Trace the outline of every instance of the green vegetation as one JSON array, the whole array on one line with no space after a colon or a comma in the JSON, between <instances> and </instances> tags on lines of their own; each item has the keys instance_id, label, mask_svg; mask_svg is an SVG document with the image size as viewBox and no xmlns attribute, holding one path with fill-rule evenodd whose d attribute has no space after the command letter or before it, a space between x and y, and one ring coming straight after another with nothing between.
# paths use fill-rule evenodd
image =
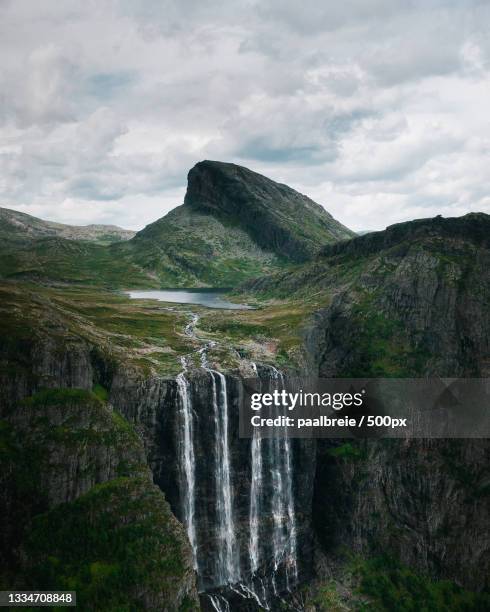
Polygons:
<instances>
[{"instance_id":1,"label":"green vegetation","mask_svg":"<svg viewBox=\"0 0 490 612\"><path fill-rule=\"evenodd\" d=\"M299 301L277 302L267 303L254 310L230 311L204 311L199 326L199 330L201 334L217 340L226 345L234 347L250 358L259 359L284 366L297 364L302 359L303 351L302 329L306 318L312 309L312 305Z\"/></svg>"},{"instance_id":2,"label":"green vegetation","mask_svg":"<svg viewBox=\"0 0 490 612\"><path fill-rule=\"evenodd\" d=\"M486 593L476 593L465 590L448 580L434 580L401 564L397 560L387 556L380 556L367 559L357 555L349 556L337 579L307 587L307 602L312 605L317 612L345 612L349 611L382 612L486 612L490 605L490 595Z\"/></svg>"},{"instance_id":3,"label":"green vegetation","mask_svg":"<svg viewBox=\"0 0 490 612\"><path fill-rule=\"evenodd\" d=\"M315 595L310 602L315 605L315 609L319 612L346 612L351 609L343 600L338 591L336 583L332 580L327 584L319 586ZM362 609L358 607L357 609Z\"/></svg>"},{"instance_id":4,"label":"green vegetation","mask_svg":"<svg viewBox=\"0 0 490 612\"><path fill-rule=\"evenodd\" d=\"M332 457L344 460L351 460L364 459L366 454L365 451L351 443L347 442L333 448L328 449L327 454Z\"/></svg>"},{"instance_id":5,"label":"green vegetation","mask_svg":"<svg viewBox=\"0 0 490 612\"><path fill-rule=\"evenodd\" d=\"M41 407L54 406L77 405L82 404L87 405L100 403L101 399L93 392L82 389L72 388L57 389L44 389L25 399L21 402L26 406L37 408Z\"/></svg>"},{"instance_id":6,"label":"green vegetation","mask_svg":"<svg viewBox=\"0 0 490 612\"><path fill-rule=\"evenodd\" d=\"M341 374L348 377L384 377L400 378L420 375L430 354L421 345L413 346L406 335L404 326L400 320L386 315L379 308L374 294L363 292L358 302L353 305L350 315L351 324L356 333L354 350L354 357L349 367Z\"/></svg>"},{"instance_id":7,"label":"green vegetation","mask_svg":"<svg viewBox=\"0 0 490 612\"><path fill-rule=\"evenodd\" d=\"M359 591L370 597L370 603L365 609L381 612L484 612L490 608L490 595L468 592L449 581L435 581L426 576L421 575L402 565L392 558L386 557L379 557L369 560L354 559L352 570L360 579Z\"/></svg>"},{"instance_id":8,"label":"green vegetation","mask_svg":"<svg viewBox=\"0 0 490 612\"><path fill-rule=\"evenodd\" d=\"M77 606L80 610L108 612L136 611L143 609L147 597L163 606L169 602L178 602L181 585L188 571L185 561L188 551L182 532L160 490L147 479L119 478L94 487L90 491L73 502L62 505L34 519L24 550L27 559L26 578L29 584L36 588L77 591Z\"/></svg>"},{"instance_id":9,"label":"green vegetation","mask_svg":"<svg viewBox=\"0 0 490 612\"><path fill-rule=\"evenodd\" d=\"M24 369L27 376L32 376L32 370L29 366L32 347L37 343L41 344L49 337L49 343L59 354L61 360L68 350L93 345L92 356L96 368L110 367L112 372L122 361L140 371L142 375L157 371L172 376L181 370L180 356L193 350L194 342L182 333L189 318L184 307L175 305L170 309L155 300L130 300L126 295L91 288L70 286L50 287L21 282L8 282L0 286L0 336L11 368L14 363L17 374ZM94 393L102 400L106 399L100 387L94 387ZM49 386L49 381L37 381L41 385Z\"/></svg>"},{"instance_id":10,"label":"green vegetation","mask_svg":"<svg viewBox=\"0 0 490 612\"><path fill-rule=\"evenodd\" d=\"M104 402L107 402L109 397L109 393L107 389L101 385L100 384L96 384L93 388L93 392L95 396L99 399Z\"/></svg>"},{"instance_id":11,"label":"green vegetation","mask_svg":"<svg viewBox=\"0 0 490 612\"><path fill-rule=\"evenodd\" d=\"M15 245L6 241L0 248L0 276L8 279L54 281L100 286L108 288L127 287L154 287L160 285L157 281L130 261L111 251L117 244L106 246L95 243L71 240L55 237L33 240Z\"/></svg>"}]
</instances>

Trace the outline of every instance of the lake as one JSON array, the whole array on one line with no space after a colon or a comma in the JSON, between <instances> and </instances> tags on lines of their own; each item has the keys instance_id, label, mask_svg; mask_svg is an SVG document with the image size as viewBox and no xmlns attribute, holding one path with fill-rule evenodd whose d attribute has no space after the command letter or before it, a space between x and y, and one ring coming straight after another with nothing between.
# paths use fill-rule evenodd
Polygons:
<instances>
[{"instance_id":1,"label":"lake","mask_svg":"<svg viewBox=\"0 0 490 612\"><path fill-rule=\"evenodd\" d=\"M134 290L125 292L133 299L155 299L160 301L184 304L198 304L210 308L243 310L253 308L247 305L234 303L227 301L222 298L223 292L218 290L211 290L174 289L172 290Z\"/></svg>"}]
</instances>

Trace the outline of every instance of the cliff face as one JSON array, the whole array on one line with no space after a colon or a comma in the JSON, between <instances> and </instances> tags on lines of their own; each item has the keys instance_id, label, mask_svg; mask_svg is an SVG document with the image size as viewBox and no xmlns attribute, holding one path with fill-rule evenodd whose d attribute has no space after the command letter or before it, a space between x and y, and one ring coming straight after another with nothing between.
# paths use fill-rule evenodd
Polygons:
<instances>
[{"instance_id":1,"label":"cliff face","mask_svg":"<svg viewBox=\"0 0 490 612\"><path fill-rule=\"evenodd\" d=\"M0 377L2 392L0 407L1 465L1 535L0 578L6 587L78 590L78 606L84 610L92 610L96 600L101 609L114 610L130 605L136 609L163 610L191 609L198 605L191 551L184 529L173 514L161 490L154 484L143 444L135 430L121 414L121 406L107 401L107 391L98 383L110 381L114 365L96 346L65 328L62 334L51 317L52 336L44 336L42 319L47 312L38 308L38 329L30 328L30 321L19 313L19 329L10 326L10 336L3 336L0 352Z\"/></svg>"},{"instance_id":2,"label":"cliff face","mask_svg":"<svg viewBox=\"0 0 490 612\"><path fill-rule=\"evenodd\" d=\"M483 214L472 214L456 219L435 218L395 225L386 230L325 247L317 259L290 274L280 274L251 283L248 288L274 296L317 300L318 306L303 328L310 370L322 377L487 377L490 371L490 252L489 248L490 216ZM478 590L487 589L490 563L490 543L488 533L488 485L489 445L487 440L389 440L356 442L319 441L313 512L315 530L328 567L336 568L344 550L354 551L365 557L386 553L435 578L448 578L465 587Z\"/></svg>"},{"instance_id":3,"label":"cliff face","mask_svg":"<svg viewBox=\"0 0 490 612\"><path fill-rule=\"evenodd\" d=\"M489 253L490 218L485 215L469 215L460 219L436 219L404 224L339 245L326 248L314 267L319 283L336 289L330 293L329 304L317 311L306 332L311 364L322 376L399 376L488 377L490 364ZM487 589L490 572L490 552L487 473L490 460L490 448L487 440L363 441L351 447L326 441L320 442L315 484L314 525L324 550L334 558L341 547L366 555L390 554L412 567L437 578L448 578L467 588L478 590ZM324 515L325 503L329 508L328 519Z\"/></svg>"},{"instance_id":4,"label":"cliff face","mask_svg":"<svg viewBox=\"0 0 490 612\"><path fill-rule=\"evenodd\" d=\"M254 597L239 597L224 586L220 557L223 544L220 540L219 494L217 481L220 456L220 440L217 436L211 370L198 369L188 373L190 403L192 407L195 466L195 521L200 590L223 593L236 609L254 609ZM122 407L124 414L143 438L155 482L164 491L176 516L185 523L185 514L179 448L184 436L181 417L181 399L176 381L157 378L146 380L131 379L116 374L111 389L111 401ZM233 521L234 555L232 574L236 583L242 583L257 591L260 597L274 597L270 578L274 573L274 544L272 536L274 522L272 500L275 494L273 481L265 477L260 492L255 492L262 500L258 526L260 563L258 568L253 568L250 553L250 516L253 469L252 465L251 440L241 439L238 432L240 398L243 393L241 377L236 374L225 376L229 427L228 444ZM312 575L312 547L311 514L316 445L313 441L297 440L291 445L292 461L294 468L292 491L294 502L296 547L295 554L298 566L298 580L302 582ZM279 593L287 590L282 558L279 563L281 567L275 576L275 588ZM272 449L265 442L262 454L264 476L269 473ZM267 381L270 374L266 366L258 366L260 375ZM203 605L210 605L204 596Z\"/></svg>"},{"instance_id":5,"label":"cliff face","mask_svg":"<svg viewBox=\"0 0 490 612\"><path fill-rule=\"evenodd\" d=\"M310 358L310 369L324 376L487 376L489 371L490 335L490 311L488 307L490 216L482 214L472 214L456 219L429 219L392 226L385 231L369 234L325 248L317 259L290 274L279 274L250 283L252 290L278 296L317 297L318 309L305 327L305 342Z\"/></svg>"},{"instance_id":6,"label":"cliff face","mask_svg":"<svg viewBox=\"0 0 490 612\"><path fill-rule=\"evenodd\" d=\"M319 443L313 512L315 530L321 548L327 557L327 565L334 569L345 550L364 556L388 555L415 569L436 579L448 579L467 589L481 591L489 588L490 551L488 497L488 467L490 460L489 443L485 440L416 440L405 442L398 440L344 444L326 440Z\"/></svg>"}]
</instances>

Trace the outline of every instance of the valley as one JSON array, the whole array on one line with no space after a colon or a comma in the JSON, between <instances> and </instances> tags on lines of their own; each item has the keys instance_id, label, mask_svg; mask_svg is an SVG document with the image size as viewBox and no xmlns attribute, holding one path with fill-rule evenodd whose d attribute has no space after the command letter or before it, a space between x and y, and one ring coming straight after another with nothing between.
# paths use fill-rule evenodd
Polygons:
<instances>
[{"instance_id":1,"label":"valley","mask_svg":"<svg viewBox=\"0 0 490 612\"><path fill-rule=\"evenodd\" d=\"M490 216L478 212L458 218L416 220L357 237L305 196L241 167L203 161L191 170L185 203L133 237L106 245L76 237L18 235L5 240L0 249L0 373L2 514L0 579L7 586L77 589L82 609L130 610L390 610L401 596L409 611L429 600L433 610L486 609L489 589L488 484L489 445L486 440L246 440L238 436L238 408L244 380L254 377L273 389L284 378L302 375L329 377L487 377L490 365L489 251ZM179 304L177 289L207 288L208 307L190 291ZM123 291L137 291L135 300Z\"/></svg>"}]
</instances>

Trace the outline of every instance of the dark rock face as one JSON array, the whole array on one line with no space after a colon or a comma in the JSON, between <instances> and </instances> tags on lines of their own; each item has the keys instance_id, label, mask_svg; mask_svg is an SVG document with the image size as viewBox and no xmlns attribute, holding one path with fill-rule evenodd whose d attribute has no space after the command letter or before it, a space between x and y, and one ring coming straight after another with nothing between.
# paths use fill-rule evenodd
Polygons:
<instances>
[{"instance_id":1,"label":"dark rock face","mask_svg":"<svg viewBox=\"0 0 490 612\"><path fill-rule=\"evenodd\" d=\"M351 458L337 459L328 452L341 442L323 440L319 444L314 505L314 528L324 551L333 556L344 548L362 555L390 554L407 565L437 578L449 579L470 590L480 591L489 588L490 551L488 489L488 467L490 460L490 448L487 440L415 440L404 442L399 440L365 441L358 445L359 453Z\"/></svg>"},{"instance_id":2,"label":"dark rock face","mask_svg":"<svg viewBox=\"0 0 490 612\"><path fill-rule=\"evenodd\" d=\"M300 262L311 258L323 244L353 237L354 233L349 230L338 222L318 204L287 186L273 181L246 168L232 164L212 161L204 161L197 164L189 173L185 205L201 212L209 213L231 223L239 223L260 246L294 262Z\"/></svg>"},{"instance_id":3,"label":"dark rock face","mask_svg":"<svg viewBox=\"0 0 490 612\"><path fill-rule=\"evenodd\" d=\"M330 271L322 282L335 284L336 289L329 305L318 311L310 323L306 339L311 365L322 376L396 376L487 377L490 371L490 325L489 288L490 253L488 247L490 220L487 215L469 215L460 219L439 219L403 224L326 249L316 268ZM315 485L314 526L324 549L333 556L341 546L365 555L389 553L419 570L440 578L448 578L469 589L480 590L487 588L490 571L490 540L488 532L488 487L489 445L487 440L385 440L359 442L357 452L350 458L339 459L328 453L332 446L340 443L322 441L319 447ZM329 509L328 519L323 515L326 505Z\"/></svg>"},{"instance_id":4,"label":"dark rock face","mask_svg":"<svg viewBox=\"0 0 490 612\"><path fill-rule=\"evenodd\" d=\"M484 248L488 248L490 241L489 234L490 216L484 213L470 213L462 217L450 218L437 217L405 222L389 226L385 231L369 232L345 243L325 246L320 253L325 257L342 254L366 256L405 243L410 243L416 240L421 241L432 238L441 238L449 240L457 240L470 241Z\"/></svg>"},{"instance_id":5,"label":"dark rock face","mask_svg":"<svg viewBox=\"0 0 490 612\"><path fill-rule=\"evenodd\" d=\"M318 312L307 338L308 347L321 376L340 375L463 376L489 376L490 330L489 289L490 285L490 252L487 245L490 232L490 217L483 215L470 215L460 220L436 220L432 223L415 222L414 229L409 223L401 234L398 225L386 232L387 236L367 235L347 243L337 256L326 259L333 268L342 266L354 255L354 261L363 262L356 278L336 291L329 306ZM414 241L414 232L422 234Z\"/></svg>"},{"instance_id":6,"label":"dark rock face","mask_svg":"<svg viewBox=\"0 0 490 612\"><path fill-rule=\"evenodd\" d=\"M135 609L170 610L198 604L191 550L183 527L172 514L161 490L154 485L142 440L130 425L114 408L122 412L122 407L99 399L91 390L95 383L117 381L114 365L88 342L70 337L67 331L63 343L33 335L14 347L5 341L0 352L2 392L0 399L1 428L0 513L2 517L0 532L0 575L4 583L22 588L60 589L63 584L76 584L80 599L99 597L101 604L113 609L131 604ZM112 587L97 595L98 570L111 572Z\"/></svg>"}]
</instances>

